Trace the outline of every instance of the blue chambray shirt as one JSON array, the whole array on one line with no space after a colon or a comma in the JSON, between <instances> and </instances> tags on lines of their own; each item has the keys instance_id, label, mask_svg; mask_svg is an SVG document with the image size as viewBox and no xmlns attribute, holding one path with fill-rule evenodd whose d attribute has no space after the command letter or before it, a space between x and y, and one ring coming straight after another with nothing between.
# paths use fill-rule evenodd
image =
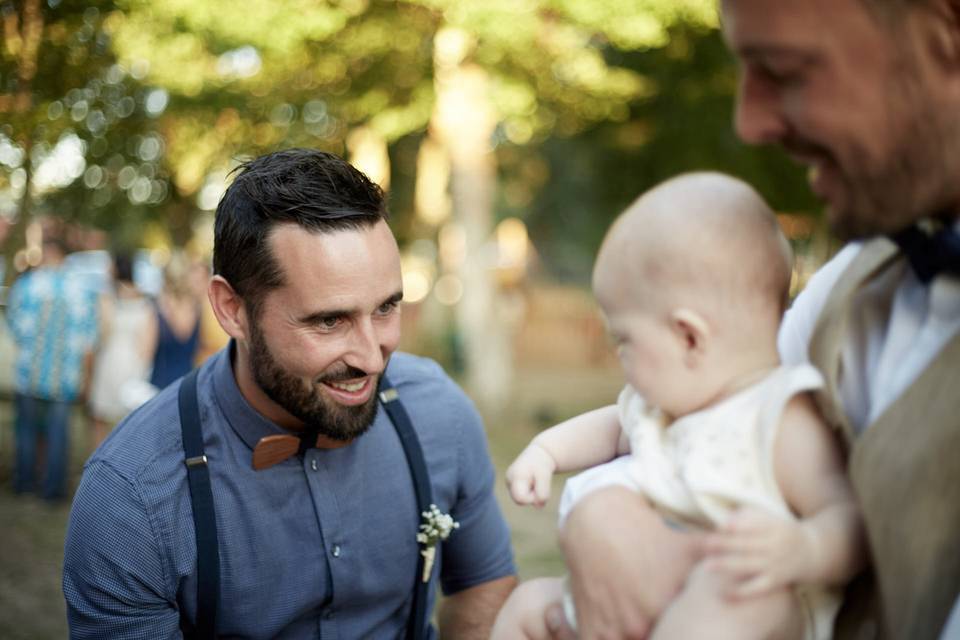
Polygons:
<instances>
[{"instance_id":1,"label":"blue chambray shirt","mask_svg":"<svg viewBox=\"0 0 960 640\"><path fill-rule=\"evenodd\" d=\"M17 349L14 379L15 390L19 393L50 400L72 401L78 396L83 381L83 357L94 348L98 332L98 309L96 292L90 289L82 278L62 267L41 267L25 273L12 285L8 301L7 318Z\"/></svg>"},{"instance_id":2,"label":"blue chambray shirt","mask_svg":"<svg viewBox=\"0 0 960 640\"><path fill-rule=\"evenodd\" d=\"M252 448L260 437L282 431L253 410L240 394L232 372L228 347L205 364L199 375L199 400L212 484L220 546L221 602L217 623L219 637L352 639L401 637L408 618L418 554L415 537L420 521L410 474L399 439L385 412L380 410L370 431L348 446L332 450L311 449L261 472L251 469ZM180 606L192 622L196 612L196 545L177 410L177 385L172 385L121 423L87 463L72 509L66 539L63 586L72 638L180 638ZM439 579L446 594L515 573L508 530L493 495L494 470L489 459L483 427L473 405L433 361L397 352L390 360L388 373L411 417L423 447L437 505L461 523L438 553Z\"/></svg>"}]
</instances>

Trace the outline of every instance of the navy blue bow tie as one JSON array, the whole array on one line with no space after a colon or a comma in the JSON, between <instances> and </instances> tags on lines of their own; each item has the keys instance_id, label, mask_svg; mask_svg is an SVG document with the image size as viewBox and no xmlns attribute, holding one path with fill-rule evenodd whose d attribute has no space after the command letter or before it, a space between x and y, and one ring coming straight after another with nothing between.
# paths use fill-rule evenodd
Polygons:
<instances>
[{"instance_id":1,"label":"navy blue bow tie","mask_svg":"<svg viewBox=\"0 0 960 640\"><path fill-rule=\"evenodd\" d=\"M936 225L940 228L929 228L919 225L914 225L890 237L908 258L908 260L921 283L928 284L937 274L944 273L960 275L960 235L954 230L952 225Z\"/></svg>"}]
</instances>

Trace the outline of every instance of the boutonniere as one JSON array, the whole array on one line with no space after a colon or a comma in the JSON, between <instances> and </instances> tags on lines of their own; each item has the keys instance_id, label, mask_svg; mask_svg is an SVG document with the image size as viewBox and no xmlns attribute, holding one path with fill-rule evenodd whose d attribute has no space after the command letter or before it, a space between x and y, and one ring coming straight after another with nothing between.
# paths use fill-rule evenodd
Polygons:
<instances>
[{"instance_id":1,"label":"boutonniere","mask_svg":"<svg viewBox=\"0 0 960 640\"><path fill-rule=\"evenodd\" d=\"M420 553L425 559L422 579L425 583L429 581L436 555L436 546L438 542L445 541L455 529L459 528L459 524L448 514L441 512L436 504L431 504L429 510L421 513L423 521L420 525L416 538L418 543L422 546Z\"/></svg>"}]
</instances>

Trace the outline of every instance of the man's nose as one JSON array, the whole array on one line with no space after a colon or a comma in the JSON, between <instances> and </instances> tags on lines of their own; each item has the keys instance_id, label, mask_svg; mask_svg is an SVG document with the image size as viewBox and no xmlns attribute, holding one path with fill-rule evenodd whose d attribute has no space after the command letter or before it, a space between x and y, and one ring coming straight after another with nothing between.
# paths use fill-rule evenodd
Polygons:
<instances>
[{"instance_id":1,"label":"man's nose","mask_svg":"<svg viewBox=\"0 0 960 640\"><path fill-rule=\"evenodd\" d=\"M362 370L369 374L382 372L385 362L378 327L368 318L355 324L351 337L350 349L344 360L349 365Z\"/></svg>"},{"instance_id":2,"label":"man's nose","mask_svg":"<svg viewBox=\"0 0 960 640\"><path fill-rule=\"evenodd\" d=\"M766 144L776 142L782 139L787 129L787 125L783 117L780 97L775 87L760 78L753 72L746 68L741 71L734 118L734 126L739 137L748 144Z\"/></svg>"}]
</instances>

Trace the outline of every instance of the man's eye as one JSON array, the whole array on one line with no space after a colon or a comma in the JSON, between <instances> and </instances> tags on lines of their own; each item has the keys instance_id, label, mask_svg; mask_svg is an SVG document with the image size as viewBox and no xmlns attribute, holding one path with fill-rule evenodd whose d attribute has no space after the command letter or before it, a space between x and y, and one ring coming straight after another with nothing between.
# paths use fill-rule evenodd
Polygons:
<instances>
[{"instance_id":1,"label":"man's eye","mask_svg":"<svg viewBox=\"0 0 960 640\"><path fill-rule=\"evenodd\" d=\"M340 318L336 317L328 317L322 319L317 322L318 326L323 329L332 329L337 327L340 323Z\"/></svg>"},{"instance_id":2,"label":"man's eye","mask_svg":"<svg viewBox=\"0 0 960 640\"><path fill-rule=\"evenodd\" d=\"M769 65L758 65L757 71L766 79L771 82L780 85L794 84L800 80L802 76L801 71L792 67L781 67Z\"/></svg>"},{"instance_id":3,"label":"man's eye","mask_svg":"<svg viewBox=\"0 0 960 640\"><path fill-rule=\"evenodd\" d=\"M380 306L377 311L381 315L388 315L392 312L397 308L398 304L397 302L387 302Z\"/></svg>"}]
</instances>

